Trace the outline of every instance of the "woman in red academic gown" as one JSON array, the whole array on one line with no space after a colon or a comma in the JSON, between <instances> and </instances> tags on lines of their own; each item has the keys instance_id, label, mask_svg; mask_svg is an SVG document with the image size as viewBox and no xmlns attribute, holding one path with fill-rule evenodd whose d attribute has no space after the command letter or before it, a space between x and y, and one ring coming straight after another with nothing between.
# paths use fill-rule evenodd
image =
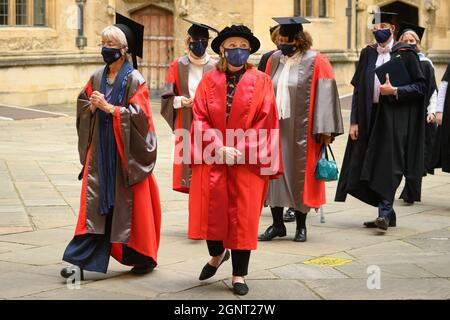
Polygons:
<instances>
[{"instance_id":1,"label":"woman in red academic gown","mask_svg":"<svg viewBox=\"0 0 450 320\"><path fill-rule=\"evenodd\" d=\"M204 76L197 89L193 110L193 124L191 128L191 153L193 157L192 174L189 204L189 228L188 235L190 239L206 240L211 259L204 267L198 279L204 280L214 276L220 264L229 259L231 250L233 269L233 291L237 294L245 294L249 291L244 279L247 274L251 250L256 250L259 220L269 181L281 173L281 164L276 104L271 81L269 76L257 70L246 62L249 56L260 48L260 42L247 27L233 25L222 30L212 43L212 48L221 57L215 69ZM232 138L239 130L243 135Z\"/></svg>"},{"instance_id":2,"label":"woman in red academic gown","mask_svg":"<svg viewBox=\"0 0 450 320\"><path fill-rule=\"evenodd\" d=\"M156 137L153 126L147 85L141 74L136 69L136 54L141 56L138 47L142 45L143 27L122 16L117 15L118 24L105 28L102 33L102 55L107 65L95 71L78 97L77 114L78 149L83 170L80 176L82 184L79 215L74 237L65 250L63 260L74 265L61 270L61 275L66 278L73 276L81 269L81 280L83 280L83 270L106 273L110 255L123 264L133 266L133 273L142 274L150 271L157 265L157 254L160 238L161 212L158 188L152 173L156 160ZM133 56L134 68L128 63L127 52L131 52Z\"/></svg>"}]
</instances>

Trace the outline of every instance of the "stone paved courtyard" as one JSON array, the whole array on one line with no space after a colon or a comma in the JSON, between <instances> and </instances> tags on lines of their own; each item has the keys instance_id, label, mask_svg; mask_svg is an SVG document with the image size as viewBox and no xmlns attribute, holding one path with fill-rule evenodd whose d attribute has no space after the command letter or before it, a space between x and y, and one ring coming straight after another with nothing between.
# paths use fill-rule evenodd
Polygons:
<instances>
[{"instance_id":1,"label":"stone paved courtyard","mask_svg":"<svg viewBox=\"0 0 450 320\"><path fill-rule=\"evenodd\" d=\"M327 184L327 204L324 208L326 223L320 223L320 213L312 212L308 217L308 243L294 243L295 222L287 224L288 234L286 238L259 244L258 250L252 253L248 283L251 292L245 297L237 297L230 291L231 263L227 262L219 270L216 276L204 282L198 281L198 274L208 258L205 242L187 240L187 196L171 191L172 145L171 131L159 114L159 101L152 101L153 117L158 137L158 158L155 174L160 190L163 211L161 244L159 254L159 266L150 274L140 277L131 275L128 268L111 259L110 270L106 275L87 273L87 279L78 290L70 290L58 273L65 264L61 260L64 248L72 237L78 211L80 186L77 176L81 168L77 155L74 110L68 107L49 111L65 113L67 117L29 119L16 121L0 120L0 299L329 299L450 299L450 175L438 171L435 175L424 178L422 202L409 207L398 200L395 205L398 218L398 227L389 229L387 233L363 228L361 222L375 217L377 210L351 198L345 203L333 203L336 182ZM380 271L380 289L368 289L369 266ZM340 167L347 138L342 136L334 144L335 154ZM310 264L309 260L324 257L339 258L336 265ZM271 222L270 210L264 208L259 226L262 232ZM343 109L344 123L348 125L349 111Z\"/></svg>"}]
</instances>

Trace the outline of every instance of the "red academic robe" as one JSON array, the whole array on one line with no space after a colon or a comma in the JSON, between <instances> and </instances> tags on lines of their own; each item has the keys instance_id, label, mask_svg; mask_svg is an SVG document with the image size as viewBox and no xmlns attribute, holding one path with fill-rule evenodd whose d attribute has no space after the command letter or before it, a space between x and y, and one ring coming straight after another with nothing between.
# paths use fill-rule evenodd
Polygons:
<instances>
[{"instance_id":1,"label":"red academic robe","mask_svg":"<svg viewBox=\"0 0 450 320\"><path fill-rule=\"evenodd\" d=\"M166 78L166 82L164 91L161 97L161 114L174 132L181 129L188 131L190 130L192 119L192 110L188 108L173 109L173 103L175 96L183 96L191 99L189 88L189 68L190 62L187 55L173 61L169 67ZM173 190L184 193L189 193L189 186L191 175L191 169L187 163L173 163ZM175 153L174 158L183 159L183 149L182 147L183 141L182 137L176 134L175 137ZM216 60L210 58L207 63L203 66L203 75L215 67Z\"/></svg>"},{"instance_id":2,"label":"red academic robe","mask_svg":"<svg viewBox=\"0 0 450 320\"><path fill-rule=\"evenodd\" d=\"M312 58L312 62L306 62L305 65L310 65L305 72L304 76L312 80L302 89L307 97L301 96L301 98L309 100L308 126L306 159L306 163L300 164L305 166L304 177L298 177L297 182L303 185L293 187L294 190L303 190L303 196L300 191L297 196L302 198L299 202L311 208L318 208L326 202L325 182L315 179L315 169L320 156L321 144L318 138L318 134L325 133L331 134L334 137L343 133L343 127L338 94L332 67L327 58L320 53L311 50L307 52L308 60ZM266 68L266 73L271 74L274 70L270 69L279 63L280 54L277 53L270 56ZM304 137L296 137L296 143L298 144ZM301 159L294 151L294 159ZM298 125L306 122L302 118ZM324 121L328 117L331 121ZM273 59L277 59L276 63Z\"/></svg>"},{"instance_id":3,"label":"red academic robe","mask_svg":"<svg viewBox=\"0 0 450 320\"><path fill-rule=\"evenodd\" d=\"M259 219L266 195L269 179L277 177L282 173L281 152L278 134L272 139L267 140L268 150L277 150L271 163L265 164L261 161L262 153L258 152L258 162L250 165L248 152L253 143L234 140L232 144L227 144L245 152L246 158L245 163L230 166L226 164L208 164L203 161L199 164L193 158L191 186L189 197L189 222L188 235L190 239L222 240L225 248L243 250L256 250ZM191 153L194 158L213 144L217 148L226 144L224 140L226 129L266 129L269 135L278 132L278 118L275 98L270 77L252 67L243 74L237 86L228 121L226 119L226 75L218 70L214 70L205 75L198 87L193 108L193 124L191 130ZM196 146L195 127L201 123L201 131L205 132L209 129L217 129L221 134L212 133L212 138ZM261 169L264 168L269 170L263 175Z\"/></svg>"},{"instance_id":4,"label":"red academic robe","mask_svg":"<svg viewBox=\"0 0 450 320\"><path fill-rule=\"evenodd\" d=\"M117 148L120 160L116 177L116 195L111 234L111 256L120 262L125 263L122 254L124 245L145 256L150 257L156 262L160 240L161 212L159 190L152 172L156 159L156 138L149 101L149 93L146 83L140 74L135 70L130 76L126 97L122 106L117 106L113 117L113 125ZM90 157L96 151L96 129L95 120L96 114L91 116L89 109L89 98L94 90L99 90L99 80L103 72L102 69L95 72L78 98L77 130L78 128L80 160L84 166L82 178L82 185L78 221L75 232L75 236L87 234L103 234L105 229L105 217L100 215L98 208L98 183L96 179L98 173L95 163L95 159Z\"/></svg>"}]
</instances>

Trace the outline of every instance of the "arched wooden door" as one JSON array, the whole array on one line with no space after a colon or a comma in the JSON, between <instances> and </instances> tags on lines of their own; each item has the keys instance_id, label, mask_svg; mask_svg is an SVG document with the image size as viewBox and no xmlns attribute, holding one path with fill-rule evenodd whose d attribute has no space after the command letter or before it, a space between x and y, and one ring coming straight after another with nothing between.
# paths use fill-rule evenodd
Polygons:
<instances>
[{"instance_id":1,"label":"arched wooden door","mask_svg":"<svg viewBox=\"0 0 450 320\"><path fill-rule=\"evenodd\" d=\"M159 95L164 87L167 70L173 58L174 49L173 44L174 37L173 16L172 12L155 6L149 6L132 13L130 17L145 26L144 37L144 44L143 59L138 59L139 69L145 78L150 89L151 95L155 96Z\"/></svg>"}]
</instances>

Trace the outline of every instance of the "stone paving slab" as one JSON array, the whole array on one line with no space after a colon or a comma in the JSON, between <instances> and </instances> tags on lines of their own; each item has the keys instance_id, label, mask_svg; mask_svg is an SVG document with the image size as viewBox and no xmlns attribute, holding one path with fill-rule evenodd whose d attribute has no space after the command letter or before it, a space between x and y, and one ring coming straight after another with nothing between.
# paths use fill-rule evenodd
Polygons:
<instances>
[{"instance_id":1,"label":"stone paving slab","mask_svg":"<svg viewBox=\"0 0 450 320\"><path fill-rule=\"evenodd\" d=\"M0 273L0 282L2 285L0 292L0 297L8 299L19 298L28 295L50 290L55 289L61 288L65 286L59 278L55 277L25 273L27 272L13 271L15 272Z\"/></svg>"},{"instance_id":2,"label":"stone paving slab","mask_svg":"<svg viewBox=\"0 0 450 320\"><path fill-rule=\"evenodd\" d=\"M318 300L321 298L308 288L301 282L289 280L248 280L247 283L251 290L247 295L238 297L241 300L275 300L279 299L288 300ZM225 281L230 291L232 287L231 281Z\"/></svg>"},{"instance_id":3,"label":"stone paving slab","mask_svg":"<svg viewBox=\"0 0 450 320\"><path fill-rule=\"evenodd\" d=\"M394 264L377 265L380 269L382 278L404 278L408 279L429 278L434 278L437 276L432 273L417 265L408 263L398 263ZM355 279L368 279L368 268L371 266L369 265L358 263L353 263L341 266L334 267L349 277Z\"/></svg>"},{"instance_id":4,"label":"stone paving slab","mask_svg":"<svg viewBox=\"0 0 450 320\"><path fill-rule=\"evenodd\" d=\"M388 278L385 282L381 277L381 289L368 289L366 279L333 279L305 281L305 284L323 298L329 300L358 300L362 299L369 300L401 300L418 299L422 300L431 299L450 299L450 281L445 279L396 279Z\"/></svg>"},{"instance_id":5,"label":"stone paving slab","mask_svg":"<svg viewBox=\"0 0 450 320\"><path fill-rule=\"evenodd\" d=\"M333 268L329 267L322 267L296 263L298 264L292 264L285 266L271 269L271 272L278 276L279 278L284 279L305 280L324 279L349 278L345 274Z\"/></svg>"},{"instance_id":6,"label":"stone paving slab","mask_svg":"<svg viewBox=\"0 0 450 320\"><path fill-rule=\"evenodd\" d=\"M122 292L115 292L86 288L82 286L80 289L72 289L64 288L53 290L51 290L37 294L28 295L24 297L17 299L20 300L145 300L146 298L142 296L136 295L126 294Z\"/></svg>"},{"instance_id":7,"label":"stone paving slab","mask_svg":"<svg viewBox=\"0 0 450 320\"><path fill-rule=\"evenodd\" d=\"M308 242L294 243L295 222L286 224L288 237L258 244L258 250L252 253L247 282L250 288L249 296L237 297L231 291L231 260L224 264L213 278L203 281L198 280L199 271L209 259L205 242L187 240L188 196L171 190L172 178L172 133L160 115L158 101L152 101L153 115L159 141L158 160L154 173L160 189L162 210L162 234L157 268L150 274L138 278L130 272L130 267L124 266L111 258L108 274L88 272L80 290L69 290L59 272L67 263L60 261L65 247L72 238L79 206L80 182L76 179L81 168L76 148L77 140L73 114L65 118L0 122L0 299L221 299L225 300L258 299L438 299L449 298L450 259L448 235L450 231L450 175L437 171L435 175L424 178L422 202L409 206L398 200L394 204L398 217L398 227L384 232L363 228L362 222L376 217L378 210L351 197L344 203L333 202L336 182L326 184L328 203L323 207L327 223L320 223L320 214L312 210L308 216ZM336 267L319 267L302 263L307 260L324 256L349 259L350 263ZM367 290L367 267L371 265L378 265L381 271L381 290ZM340 136L335 142L334 151L340 167L347 139ZM259 229L262 233L272 222L270 209L263 208ZM347 129L349 112L344 110L344 122Z\"/></svg>"}]
</instances>

